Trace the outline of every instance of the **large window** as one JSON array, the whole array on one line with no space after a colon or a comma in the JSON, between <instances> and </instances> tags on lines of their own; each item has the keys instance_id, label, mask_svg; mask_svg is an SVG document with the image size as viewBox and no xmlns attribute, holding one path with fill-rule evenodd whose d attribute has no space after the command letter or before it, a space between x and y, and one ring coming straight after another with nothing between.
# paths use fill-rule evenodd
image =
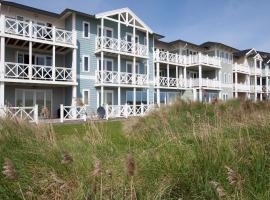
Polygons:
<instances>
[{"instance_id":1,"label":"large window","mask_svg":"<svg viewBox=\"0 0 270 200\"><path fill-rule=\"evenodd\" d=\"M83 89L83 96L82 94L83 98L83 104L88 105L89 103L89 98L90 100L89 95L90 97L90 91L85 89L84 91Z\"/></svg>"},{"instance_id":2,"label":"large window","mask_svg":"<svg viewBox=\"0 0 270 200\"><path fill-rule=\"evenodd\" d=\"M145 91L136 91L136 101L135 103L136 105L147 104L147 92ZM133 91L127 91L126 94L126 100L127 104L132 105L133 105Z\"/></svg>"},{"instance_id":3,"label":"large window","mask_svg":"<svg viewBox=\"0 0 270 200\"><path fill-rule=\"evenodd\" d=\"M88 22L83 22L83 38L90 38L90 23Z\"/></svg>"}]
</instances>

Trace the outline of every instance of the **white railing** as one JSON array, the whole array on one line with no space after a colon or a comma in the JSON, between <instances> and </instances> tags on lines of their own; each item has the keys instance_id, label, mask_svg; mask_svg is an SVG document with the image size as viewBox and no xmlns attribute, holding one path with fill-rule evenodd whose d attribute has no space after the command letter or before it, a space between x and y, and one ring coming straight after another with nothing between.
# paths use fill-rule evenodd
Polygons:
<instances>
[{"instance_id":1,"label":"white railing","mask_svg":"<svg viewBox=\"0 0 270 200\"><path fill-rule=\"evenodd\" d=\"M38 123L38 105L36 105L32 107L10 107L8 106L0 107L0 112L1 112L4 114L1 116L6 117L12 119L19 119L28 121Z\"/></svg>"},{"instance_id":2,"label":"white railing","mask_svg":"<svg viewBox=\"0 0 270 200\"><path fill-rule=\"evenodd\" d=\"M248 66L240 64L236 64L236 62L233 66L233 71L236 72L240 72L249 74L250 72L250 68Z\"/></svg>"},{"instance_id":3,"label":"white railing","mask_svg":"<svg viewBox=\"0 0 270 200\"><path fill-rule=\"evenodd\" d=\"M256 68L258 67L254 68L256 67L251 67L250 70L252 75L262 75L262 71L263 72L261 68Z\"/></svg>"},{"instance_id":4,"label":"white railing","mask_svg":"<svg viewBox=\"0 0 270 200\"><path fill-rule=\"evenodd\" d=\"M72 44L73 42L73 35L72 31L69 31L61 29L56 29L55 34L55 40L56 42L65 43Z\"/></svg>"},{"instance_id":5,"label":"white railing","mask_svg":"<svg viewBox=\"0 0 270 200\"><path fill-rule=\"evenodd\" d=\"M185 57L181 55L175 53L171 53L167 51L166 53L166 51L162 51L158 49L156 51L155 49L154 56L154 60L160 62L170 63L184 65L185 63Z\"/></svg>"},{"instance_id":6,"label":"white railing","mask_svg":"<svg viewBox=\"0 0 270 200\"><path fill-rule=\"evenodd\" d=\"M215 66L219 66L217 67L221 66L221 64L220 59L217 58L212 56L201 54L200 53L196 55L191 55L187 56L186 61L186 65L204 65Z\"/></svg>"},{"instance_id":7,"label":"white railing","mask_svg":"<svg viewBox=\"0 0 270 200\"><path fill-rule=\"evenodd\" d=\"M81 120L86 121L87 114L86 110L86 106L63 106L61 103L60 108L60 122L63 122L69 120Z\"/></svg>"},{"instance_id":8,"label":"white railing","mask_svg":"<svg viewBox=\"0 0 270 200\"><path fill-rule=\"evenodd\" d=\"M122 117L127 118L133 116L143 116L155 107L152 105L140 104L142 105L130 105L124 104L126 105L105 105L105 117L106 119L113 118L117 118Z\"/></svg>"},{"instance_id":9,"label":"white railing","mask_svg":"<svg viewBox=\"0 0 270 200\"><path fill-rule=\"evenodd\" d=\"M96 37L96 50L101 50L105 49L109 50L131 54L139 56L148 56L148 53L147 46L142 44L136 43L134 47L134 45L133 42L131 42L124 40L119 40L115 38L109 37L103 37L100 36ZM103 47L102 45L103 42Z\"/></svg>"},{"instance_id":10,"label":"white railing","mask_svg":"<svg viewBox=\"0 0 270 200\"><path fill-rule=\"evenodd\" d=\"M262 92L262 87L259 85L251 85L250 88L251 88L251 92Z\"/></svg>"},{"instance_id":11,"label":"white railing","mask_svg":"<svg viewBox=\"0 0 270 200\"><path fill-rule=\"evenodd\" d=\"M202 87L213 88L219 88L220 86L220 81L206 78L202 78L201 81L201 85ZM199 87L200 85L200 83L199 78L195 78L193 79L189 79L188 82L189 87Z\"/></svg>"},{"instance_id":12,"label":"white railing","mask_svg":"<svg viewBox=\"0 0 270 200\"><path fill-rule=\"evenodd\" d=\"M35 65L30 66L29 64L14 63L10 62L6 62L5 64L4 75L5 78L10 79L38 80L53 81L53 80L60 81L73 81L73 75L72 77L73 72L71 68L55 67L55 69L51 66Z\"/></svg>"},{"instance_id":13,"label":"white railing","mask_svg":"<svg viewBox=\"0 0 270 200\"><path fill-rule=\"evenodd\" d=\"M121 84L138 85L148 85L147 74L137 74L122 72L118 73L117 71L110 71L104 70L103 73L103 82L102 79L102 75L101 71L96 71L96 83L102 83L102 82L106 84Z\"/></svg>"},{"instance_id":14,"label":"white railing","mask_svg":"<svg viewBox=\"0 0 270 200\"><path fill-rule=\"evenodd\" d=\"M241 83L237 83L239 84L234 84L234 90L237 91L242 91L249 92L251 88L249 84Z\"/></svg>"},{"instance_id":15,"label":"white railing","mask_svg":"<svg viewBox=\"0 0 270 200\"><path fill-rule=\"evenodd\" d=\"M10 34L25 37L48 41L54 41L60 43L69 44L73 44L73 39L74 35L72 31L69 31L47 26L34 23L26 21L23 21L7 17L5 17L5 22L4 31L6 34Z\"/></svg>"},{"instance_id":16,"label":"white railing","mask_svg":"<svg viewBox=\"0 0 270 200\"><path fill-rule=\"evenodd\" d=\"M183 79L168 77L158 77L160 78L156 78L156 85L162 87L166 87L179 88L183 88L184 86L184 81Z\"/></svg>"}]
</instances>

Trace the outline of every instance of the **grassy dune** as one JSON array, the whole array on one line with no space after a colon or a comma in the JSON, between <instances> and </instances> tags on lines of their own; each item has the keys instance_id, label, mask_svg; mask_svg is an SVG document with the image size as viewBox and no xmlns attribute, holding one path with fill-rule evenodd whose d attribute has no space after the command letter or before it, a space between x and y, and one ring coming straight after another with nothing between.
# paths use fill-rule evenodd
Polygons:
<instances>
[{"instance_id":1,"label":"grassy dune","mask_svg":"<svg viewBox=\"0 0 270 200\"><path fill-rule=\"evenodd\" d=\"M180 101L169 107L165 107L143 118L136 118L125 121L52 126L42 125L30 125L24 122L4 120L0 121L0 168L5 172L0 174L0 199L125 199L169 199L240 199L247 200L251 199L270 200L270 103L257 103L234 101L214 105L195 103L187 103Z\"/></svg>"}]
</instances>

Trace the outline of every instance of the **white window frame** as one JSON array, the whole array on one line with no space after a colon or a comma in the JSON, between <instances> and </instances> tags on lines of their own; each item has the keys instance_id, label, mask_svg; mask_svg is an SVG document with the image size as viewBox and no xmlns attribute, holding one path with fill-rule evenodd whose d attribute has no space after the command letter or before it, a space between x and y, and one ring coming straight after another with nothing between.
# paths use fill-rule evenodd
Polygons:
<instances>
[{"instance_id":1,"label":"white window frame","mask_svg":"<svg viewBox=\"0 0 270 200\"><path fill-rule=\"evenodd\" d=\"M133 39L133 34L128 32L127 31L125 38L126 42L127 40L127 36L131 36L132 40ZM137 37L138 41L137 44L141 43L140 42L140 40L138 39L140 39L139 35L136 34L135 37L135 42ZM132 42L133 42L134 41L132 41Z\"/></svg>"},{"instance_id":2,"label":"white window frame","mask_svg":"<svg viewBox=\"0 0 270 200\"><path fill-rule=\"evenodd\" d=\"M83 24L83 28L82 37L85 38L89 39L90 37L90 22L84 21L81 23ZM85 24L88 24L88 37L85 37Z\"/></svg>"},{"instance_id":3,"label":"white window frame","mask_svg":"<svg viewBox=\"0 0 270 200\"><path fill-rule=\"evenodd\" d=\"M83 89L82 92L82 96L83 104L85 105L89 105L90 97L90 90L88 89ZM86 104L85 99L85 92L88 92L88 101Z\"/></svg>"},{"instance_id":4,"label":"white window frame","mask_svg":"<svg viewBox=\"0 0 270 200\"><path fill-rule=\"evenodd\" d=\"M90 72L90 56L88 55L83 55L82 58L82 72ZM85 60L86 56L88 59L88 70L85 70Z\"/></svg>"},{"instance_id":5,"label":"white window frame","mask_svg":"<svg viewBox=\"0 0 270 200\"><path fill-rule=\"evenodd\" d=\"M105 31L108 30L112 31L112 39L114 36L114 29L106 26L104 26L104 29L103 34L105 34ZM99 29L102 27L99 25L97 27L97 36L100 36L101 33L99 33ZM106 37L107 37L107 36L106 35Z\"/></svg>"},{"instance_id":6,"label":"white window frame","mask_svg":"<svg viewBox=\"0 0 270 200\"><path fill-rule=\"evenodd\" d=\"M135 74L141 74L139 72L139 68L140 66L138 62L136 62L135 70ZM127 61L126 64L125 68L125 72L128 73L127 70L127 65L130 64L132 65L132 70L133 68L133 62L129 61ZM138 69L138 73L136 72ZM132 72L131 71L131 73L132 73Z\"/></svg>"}]
</instances>

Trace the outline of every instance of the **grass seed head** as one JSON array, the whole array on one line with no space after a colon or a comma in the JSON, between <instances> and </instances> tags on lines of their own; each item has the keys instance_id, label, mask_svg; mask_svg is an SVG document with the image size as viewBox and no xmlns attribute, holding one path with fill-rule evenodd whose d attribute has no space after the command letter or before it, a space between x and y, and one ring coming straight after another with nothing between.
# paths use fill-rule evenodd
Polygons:
<instances>
[{"instance_id":1,"label":"grass seed head","mask_svg":"<svg viewBox=\"0 0 270 200\"><path fill-rule=\"evenodd\" d=\"M69 164L73 162L73 159L71 155L67 153L64 153L62 161L62 164Z\"/></svg>"},{"instance_id":2,"label":"grass seed head","mask_svg":"<svg viewBox=\"0 0 270 200\"><path fill-rule=\"evenodd\" d=\"M3 166L3 170L2 172L6 177L7 178L11 180L16 180L17 178L16 170L15 169L13 163L10 159L5 159L4 165Z\"/></svg>"},{"instance_id":3,"label":"grass seed head","mask_svg":"<svg viewBox=\"0 0 270 200\"><path fill-rule=\"evenodd\" d=\"M99 176L101 173L101 161L100 160L96 160L94 167L93 174L92 172L93 176Z\"/></svg>"},{"instance_id":4,"label":"grass seed head","mask_svg":"<svg viewBox=\"0 0 270 200\"><path fill-rule=\"evenodd\" d=\"M224 198L226 195L224 188L217 182L215 181L210 181L210 183L215 190L215 191L219 197L220 198Z\"/></svg>"},{"instance_id":5,"label":"grass seed head","mask_svg":"<svg viewBox=\"0 0 270 200\"><path fill-rule=\"evenodd\" d=\"M130 176L134 176L135 170L135 163L132 153L128 153L126 160L127 175Z\"/></svg>"},{"instance_id":6,"label":"grass seed head","mask_svg":"<svg viewBox=\"0 0 270 200\"><path fill-rule=\"evenodd\" d=\"M225 168L227 171L227 176L228 176L227 178L231 186L232 185L237 185L239 182L240 184L241 178L240 174L236 171L235 171L229 167L227 166L225 166Z\"/></svg>"}]
</instances>

